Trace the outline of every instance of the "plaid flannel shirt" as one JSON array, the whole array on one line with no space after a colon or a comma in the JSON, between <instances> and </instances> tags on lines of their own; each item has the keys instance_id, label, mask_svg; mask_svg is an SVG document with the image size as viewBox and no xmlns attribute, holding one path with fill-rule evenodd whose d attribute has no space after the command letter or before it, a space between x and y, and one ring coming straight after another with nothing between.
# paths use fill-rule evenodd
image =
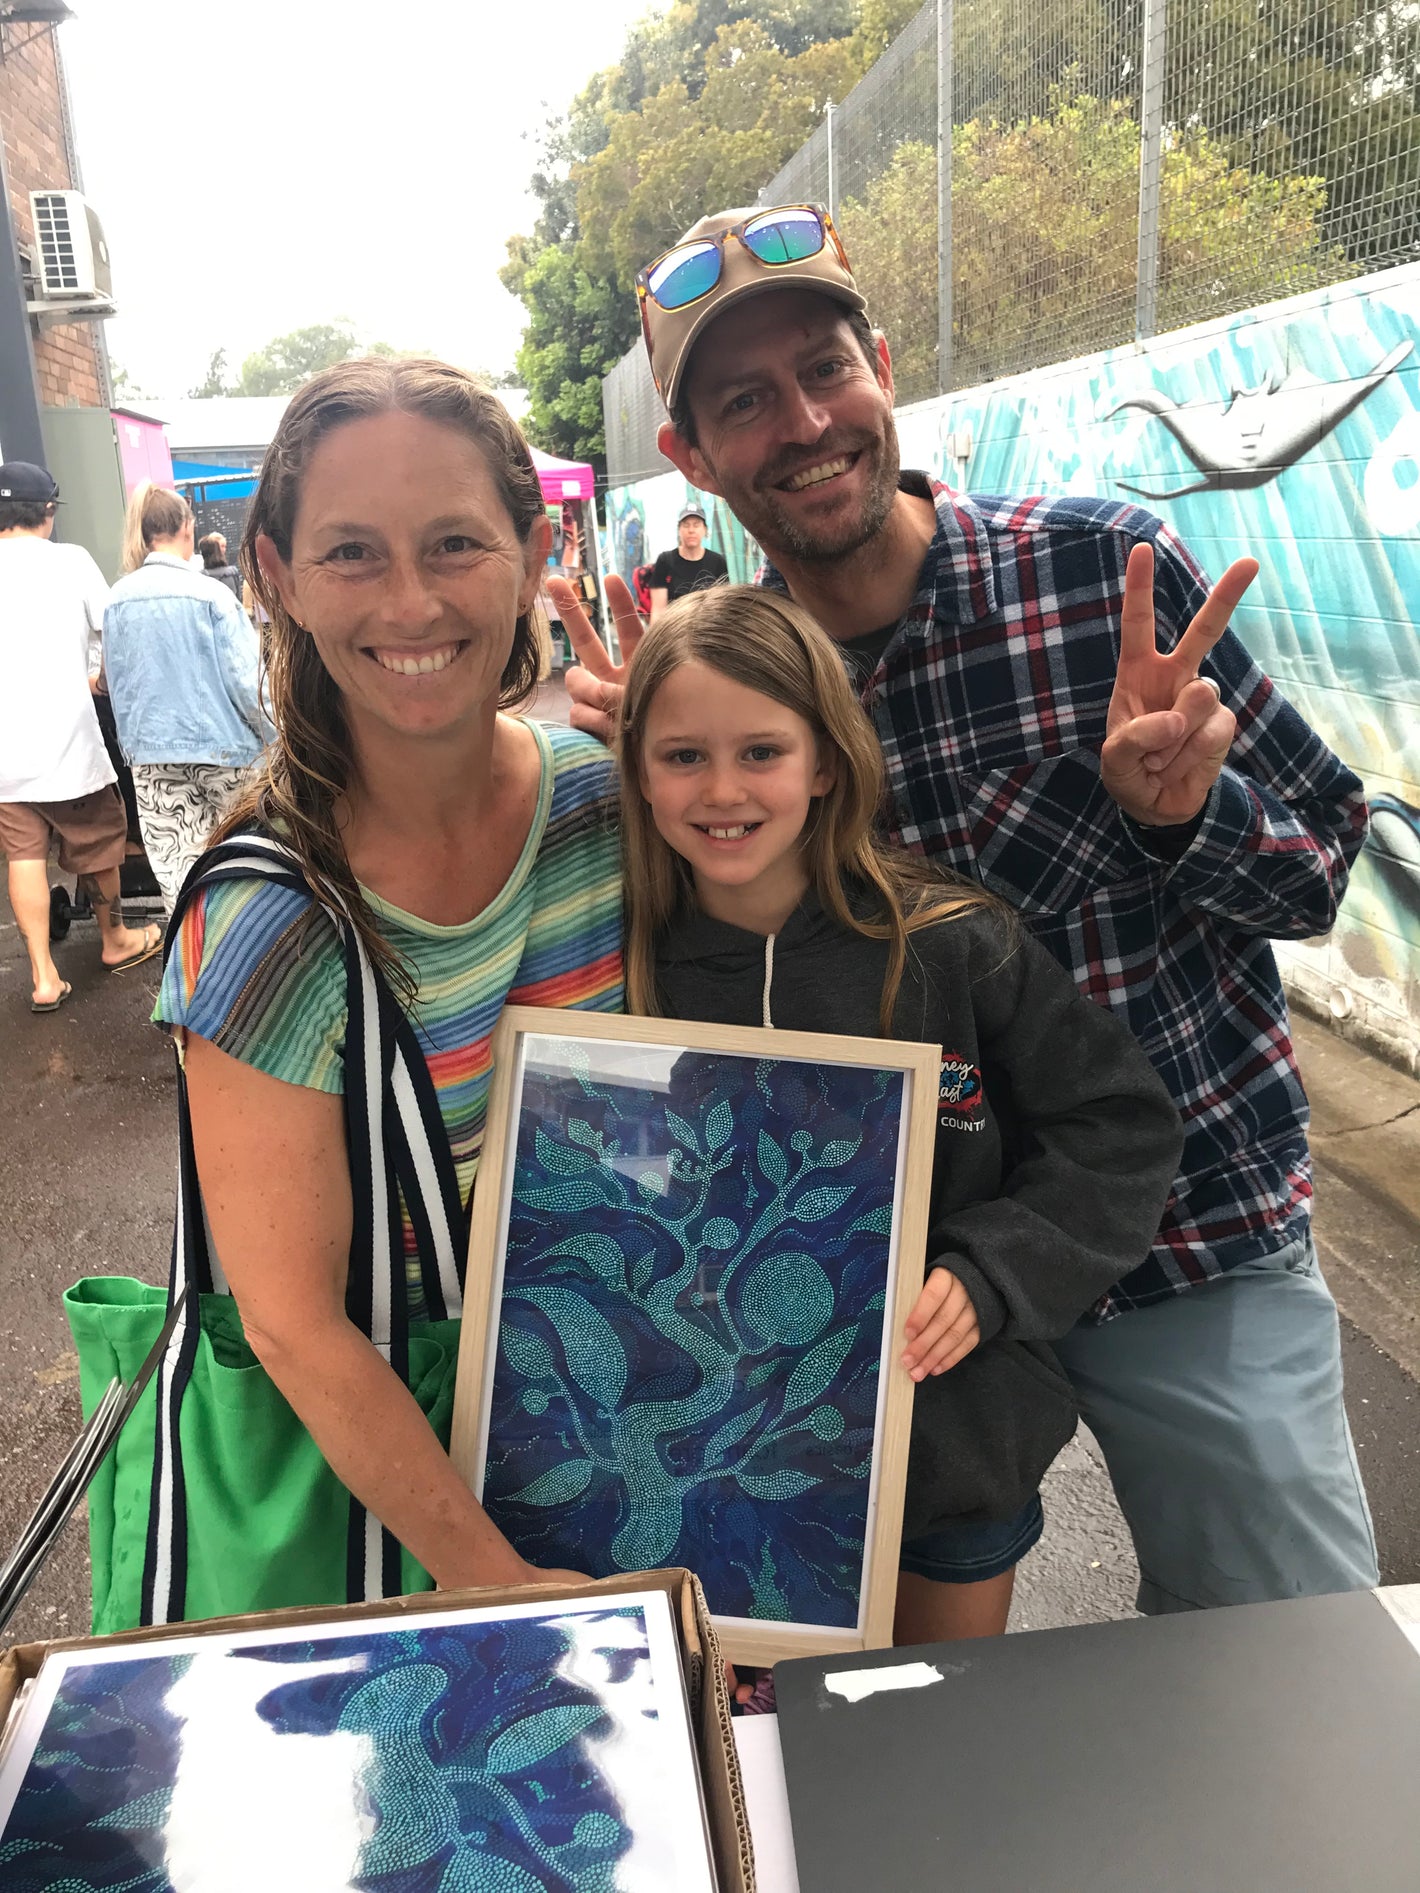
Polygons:
<instances>
[{"instance_id":1,"label":"plaid flannel shirt","mask_svg":"<svg viewBox=\"0 0 1420 1893\"><path fill-rule=\"evenodd\" d=\"M938 521L914 597L863 692L886 754L895 839L977 878L1012 902L1085 994L1127 1021L1165 1081L1186 1123L1185 1151L1151 1255L1099 1304L1099 1317L1152 1303L1278 1249L1306 1232L1311 1192L1307 1105L1291 1046L1287 1009L1269 938L1302 938L1328 930L1368 825L1363 787L1258 669L1230 630L1203 666L1238 721L1232 749L1190 839L1136 825L1102 788L1099 760L1118 657L1126 559L1136 542L1154 546L1157 638L1171 649L1206 598L1207 581L1179 540L1150 512L1097 499L962 497L919 474L903 474L902 486L934 501ZM758 582L784 587L766 565Z\"/></svg>"}]
</instances>

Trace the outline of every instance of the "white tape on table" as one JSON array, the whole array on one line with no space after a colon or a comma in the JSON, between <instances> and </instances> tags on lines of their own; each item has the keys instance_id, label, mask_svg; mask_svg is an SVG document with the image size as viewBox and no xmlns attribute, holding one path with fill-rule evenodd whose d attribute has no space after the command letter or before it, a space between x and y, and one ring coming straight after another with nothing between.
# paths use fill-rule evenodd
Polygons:
<instances>
[{"instance_id":1,"label":"white tape on table","mask_svg":"<svg viewBox=\"0 0 1420 1893\"><path fill-rule=\"evenodd\" d=\"M825 1673L823 1680L826 1690L841 1696L851 1703L856 1703L876 1694L925 1687L943 1681L942 1671L923 1661Z\"/></svg>"}]
</instances>

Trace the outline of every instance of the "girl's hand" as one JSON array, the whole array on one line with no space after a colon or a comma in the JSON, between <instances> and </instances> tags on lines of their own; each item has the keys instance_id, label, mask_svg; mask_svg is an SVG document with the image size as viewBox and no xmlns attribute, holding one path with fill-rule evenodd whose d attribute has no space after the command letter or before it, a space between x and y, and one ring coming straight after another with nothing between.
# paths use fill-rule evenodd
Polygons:
<instances>
[{"instance_id":1,"label":"girl's hand","mask_svg":"<svg viewBox=\"0 0 1420 1893\"><path fill-rule=\"evenodd\" d=\"M977 1316L967 1292L958 1279L943 1266L933 1268L905 1325L907 1345L901 1360L915 1382L945 1372L966 1356L978 1343L980 1337Z\"/></svg>"}]
</instances>

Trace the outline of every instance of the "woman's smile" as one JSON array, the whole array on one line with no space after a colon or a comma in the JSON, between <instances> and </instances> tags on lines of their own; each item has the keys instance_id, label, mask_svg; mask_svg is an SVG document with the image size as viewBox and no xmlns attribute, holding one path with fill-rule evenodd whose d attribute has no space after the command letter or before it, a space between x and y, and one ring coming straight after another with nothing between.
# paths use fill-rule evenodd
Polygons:
<instances>
[{"instance_id":1,"label":"woman's smile","mask_svg":"<svg viewBox=\"0 0 1420 1893\"><path fill-rule=\"evenodd\" d=\"M469 647L470 640L459 640L431 649L403 650L381 647L367 647L365 654L373 659L386 671L407 677L416 677L441 672L455 662Z\"/></svg>"}]
</instances>

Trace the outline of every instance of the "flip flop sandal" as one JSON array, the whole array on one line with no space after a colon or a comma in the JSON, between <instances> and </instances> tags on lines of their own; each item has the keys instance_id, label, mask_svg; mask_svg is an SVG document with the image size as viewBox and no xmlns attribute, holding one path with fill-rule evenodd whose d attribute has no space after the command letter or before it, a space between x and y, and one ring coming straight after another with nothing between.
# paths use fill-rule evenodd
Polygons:
<instances>
[{"instance_id":1,"label":"flip flop sandal","mask_svg":"<svg viewBox=\"0 0 1420 1893\"><path fill-rule=\"evenodd\" d=\"M33 1013L52 1013L57 1011L72 993L72 986L66 982L61 984L61 990L59 994L54 1000L47 1002L37 1002L32 999L30 1008Z\"/></svg>"},{"instance_id":2,"label":"flip flop sandal","mask_svg":"<svg viewBox=\"0 0 1420 1893\"><path fill-rule=\"evenodd\" d=\"M120 972L149 960L161 951L163 943L163 930L151 922L144 932L144 947L138 952L108 967L109 972ZM154 936L150 941L149 934Z\"/></svg>"}]
</instances>

